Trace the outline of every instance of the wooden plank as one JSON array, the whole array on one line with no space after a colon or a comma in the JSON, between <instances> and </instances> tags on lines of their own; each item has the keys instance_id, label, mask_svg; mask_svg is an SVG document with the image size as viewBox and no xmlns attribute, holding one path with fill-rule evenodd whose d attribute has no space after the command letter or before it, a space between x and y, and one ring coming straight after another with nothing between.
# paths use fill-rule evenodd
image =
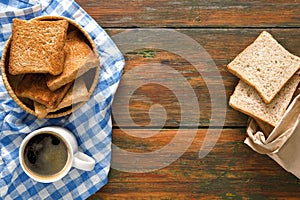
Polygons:
<instances>
[{"instance_id":1,"label":"wooden plank","mask_svg":"<svg viewBox=\"0 0 300 200\"><path fill-rule=\"evenodd\" d=\"M149 46L158 46L156 42L145 43L145 48L145 49L138 49L124 53L126 61L126 65L119 89L113 106L114 126L125 127L153 126L178 127L182 126L197 127L206 127L210 125L219 127L223 126L230 127L244 127L247 121L247 117L227 106L228 100L233 91L238 79L225 69L226 65L256 38L262 30L267 30L288 50L294 54L300 56L300 51L299 47L300 39L300 29L188 29L177 29L176 31L193 40L207 51L216 65L223 82L217 81L216 76L210 69L200 63L200 70L194 66L185 58L173 52L167 50L161 49L146 48ZM180 97L188 99L193 97L195 95L199 104L200 114L196 112L197 105L193 107L189 107L182 103ZM223 112L217 112L215 118L212 119L212 99L214 99L219 110L225 104L226 114L225 124ZM220 90L209 90L204 77L211 79L209 83L217 88L222 83L225 89L225 94ZM108 32L114 40L122 30L108 29ZM201 57L197 49L192 48L188 50L191 57ZM174 42L171 37L166 37L163 35L162 43L167 44ZM120 46L126 46L124 40L115 39L116 44ZM182 41L176 41L179 49L186 44L183 39ZM225 96L227 102L218 101L217 95ZM157 110L151 110L152 105L160 105ZM188 118L183 120L182 113L188 113ZM136 41L144 40L136 37ZM184 83L192 88L185 87L183 83ZM177 88L184 87L178 91ZM154 83L159 80L160 82Z\"/></svg>"},{"instance_id":2,"label":"wooden plank","mask_svg":"<svg viewBox=\"0 0 300 200\"><path fill-rule=\"evenodd\" d=\"M128 1L106 0L102 1L92 0L77 0L80 6L87 10L90 15L100 24L104 27L300 27L299 15L300 11L300 0L282 0L252 1L240 0L236 1L210 0L201 1L191 0L193 1L177 0L171 1L167 0L153 1L142 0L136 1Z\"/></svg>"},{"instance_id":3,"label":"wooden plank","mask_svg":"<svg viewBox=\"0 0 300 200\"><path fill-rule=\"evenodd\" d=\"M261 155L253 151L246 145L242 142L246 138L245 129L228 129L224 130L216 129L212 131L217 132L222 132L216 144L210 153L202 159L198 157L199 150L204 140L207 133L207 129L199 129L191 145L179 159L162 169L146 173L120 171L112 168L109 174L109 183L88 199L128 199L128 197L135 199L197 199L201 198L210 199L242 199L240 198L253 199L261 198L273 199L297 197L300 195L300 182L291 174L282 169L278 164L265 155ZM176 136L178 130L143 130L127 129L123 131L118 129L113 129L113 143L119 147L127 151L143 153L153 152L164 146ZM191 135L194 130L181 130L187 135ZM139 137L134 137L130 136L131 132L140 133ZM143 136L152 134L158 131L154 136L147 138L142 138ZM122 161L126 163L126 157Z\"/></svg>"}]
</instances>

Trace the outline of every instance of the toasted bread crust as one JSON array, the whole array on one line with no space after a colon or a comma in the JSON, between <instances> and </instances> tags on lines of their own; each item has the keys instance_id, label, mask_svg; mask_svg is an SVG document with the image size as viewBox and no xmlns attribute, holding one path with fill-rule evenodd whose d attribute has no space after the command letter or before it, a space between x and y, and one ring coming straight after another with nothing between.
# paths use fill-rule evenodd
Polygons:
<instances>
[{"instance_id":1,"label":"toasted bread crust","mask_svg":"<svg viewBox=\"0 0 300 200\"><path fill-rule=\"evenodd\" d=\"M64 53L63 49L65 44L67 30L68 26L68 20L46 21L30 20L28 21L15 18L13 19L12 34L12 38L10 52L9 73L13 75L29 73L49 73L53 75L57 75L61 73L63 69L64 61Z\"/></svg>"},{"instance_id":2,"label":"toasted bread crust","mask_svg":"<svg viewBox=\"0 0 300 200\"><path fill-rule=\"evenodd\" d=\"M49 108L55 109L59 104L60 103L70 87L71 87L72 83L67 84L59 89L55 91L52 91L47 87L45 75L39 74L26 74L20 83L17 87L15 92L18 97L22 97L31 99L32 100L42 104Z\"/></svg>"},{"instance_id":3,"label":"toasted bread crust","mask_svg":"<svg viewBox=\"0 0 300 200\"><path fill-rule=\"evenodd\" d=\"M100 64L98 57L94 53L91 48L87 45L85 41L81 39L77 32L71 32L67 37L65 45L65 50L66 54L64 67L63 71L60 75L56 76L49 76L48 79L47 84L50 90L56 90L66 84L74 80L79 77L90 69L99 66Z\"/></svg>"},{"instance_id":4,"label":"toasted bread crust","mask_svg":"<svg viewBox=\"0 0 300 200\"><path fill-rule=\"evenodd\" d=\"M67 93L62 100L55 109L49 108L46 107L46 106L35 101L34 104L35 113L36 113L39 118L43 118L48 115L48 113L54 112L61 109L72 105L80 102L84 102L88 100L89 98L89 93L87 88L83 79L79 79L78 81L75 81L73 87L70 88Z\"/></svg>"},{"instance_id":5,"label":"toasted bread crust","mask_svg":"<svg viewBox=\"0 0 300 200\"><path fill-rule=\"evenodd\" d=\"M88 96L84 95L84 98L74 99L72 96L72 103L77 102L75 101L80 100L80 102L74 104L74 105L66 107L68 108L59 109L60 106L63 106L66 101L60 103L59 107L54 108L54 109L46 107L45 105L38 103L40 105L44 107L48 110L56 110L53 112L51 112L45 115L42 112L38 115L34 108L34 104L37 103L34 99L35 94L31 94L32 99L25 97L17 96L16 91L18 87L19 93L19 96L22 91L23 93L21 85L24 83L19 84L19 82L23 80L23 77L27 74L33 74L38 75L49 76L48 72L42 70L38 72L29 70L28 72L18 74L17 76L9 73L9 69L10 55L12 45L13 35L11 35L9 39L6 43L3 50L2 61L2 75L4 84L8 92L12 98L22 109L31 114L40 118L55 118L65 116L80 108L83 104L84 99L90 98L90 96L97 86L98 80L100 73L100 68L98 64L91 74L90 72L89 74L94 77L85 76L84 81L88 80L87 82L88 86L87 91L88 89ZM71 32L75 31L79 32L80 36L92 49L94 54L98 57L97 47L96 45L88 33L78 24L75 21L65 17L59 16L42 16L31 19L30 22L35 21L51 22L64 20L68 22L68 26L67 33L71 38ZM29 87L28 90L32 90L32 87ZM37 70L34 66L33 70ZM62 54L65 56L63 50ZM93 80L89 80L90 77ZM65 95L64 98L68 96ZM26 44L26 41L23 43ZM39 91L41 90L35 89ZM18 19L15 20L18 21Z\"/></svg>"}]
</instances>

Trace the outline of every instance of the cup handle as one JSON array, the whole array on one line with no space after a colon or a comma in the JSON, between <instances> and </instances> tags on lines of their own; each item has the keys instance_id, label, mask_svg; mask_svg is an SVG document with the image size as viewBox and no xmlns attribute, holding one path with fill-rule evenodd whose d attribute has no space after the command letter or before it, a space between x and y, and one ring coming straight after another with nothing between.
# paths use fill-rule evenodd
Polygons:
<instances>
[{"instance_id":1,"label":"cup handle","mask_svg":"<svg viewBox=\"0 0 300 200\"><path fill-rule=\"evenodd\" d=\"M90 171L94 169L95 164L95 160L89 156L83 153L78 151L78 152L74 154L74 157L72 166L78 169L86 171Z\"/></svg>"}]
</instances>

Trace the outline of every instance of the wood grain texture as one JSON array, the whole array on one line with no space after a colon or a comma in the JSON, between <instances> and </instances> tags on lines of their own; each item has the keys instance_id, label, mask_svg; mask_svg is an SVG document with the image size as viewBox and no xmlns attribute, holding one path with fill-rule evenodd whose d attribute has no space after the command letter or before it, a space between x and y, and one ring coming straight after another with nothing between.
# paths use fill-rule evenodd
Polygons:
<instances>
[{"instance_id":1,"label":"wood grain texture","mask_svg":"<svg viewBox=\"0 0 300 200\"><path fill-rule=\"evenodd\" d=\"M177 29L177 31L194 40L207 51L217 68L218 72L217 76L221 76L222 82L216 82L214 78L213 65L211 69L201 65L201 58L199 61L200 69L192 65L184 58L172 52L161 49L139 49L129 52L123 52L126 60L126 65L116 98L113 108L114 118L118 119L113 126L126 127L132 127L147 126L151 123L152 126L161 126L163 120L164 122L163 126L168 127L177 127L181 126L202 127L212 126L241 127L245 126L247 121L247 117L229 107L227 103L237 83L238 79L226 70L226 65L245 48L256 39L262 30L244 29ZM287 50L296 55L300 56L300 51L299 47L300 39L300 29L262 29L269 31ZM225 89L226 102L216 102L223 110L222 103L226 103L226 116L217 110L217 117L212 120L212 96L217 101L218 94L222 96L222 91L218 90L209 90L205 81L205 77L213 80L207 84L223 84ZM200 116L195 110L197 105L194 107L183 106L180 97L187 98L191 97L193 92L199 102ZM152 105L159 105L164 108L167 116L151 110ZM196 49L192 49L187 48L191 57L201 56ZM108 33L113 37L117 35L122 31L121 29L115 30L108 29ZM183 112L188 112L189 116L188 120L182 120L182 116ZM162 42L169 44L169 36ZM178 49L185 44L178 41ZM156 121L151 121L151 112L155 117ZM183 81L193 89L183 86ZM130 115L121 108L128 108ZM165 80L156 85L154 81ZM176 87L183 87L180 91L175 90ZM164 71L157 71L157 66ZM133 71L136 73L125 76ZM135 89L132 94L127 92ZM175 73L179 73L183 78L181 78ZM120 45L117 40L116 45ZM157 46L154 42L152 45Z\"/></svg>"},{"instance_id":2,"label":"wood grain texture","mask_svg":"<svg viewBox=\"0 0 300 200\"><path fill-rule=\"evenodd\" d=\"M182 156L177 160L165 168L146 173L130 173L111 169L109 176L109 184L88 199L197 199L201 198L208 199L249 199L275 199L297 197L300 195L300 182L292 175L285 171L276 163L266 155L261 155L254 152L246 145L242 142L246 137L244 129L230 129L222 130L215 129L214 132L221 132L219 139L211 152L205 157L201 159L197 155L207 133L207 129L199 129L192 143ZM121 130L117 129L113 131L113 140L114 144L128 151L134 152L145 153L161 148L169 142L177 134L177 130L139 130L140 138L134 138L125 133L138 130ZM141 138L142 135L148 134L159 131L159 133L149 138ZM183 130L187 136L192 130Z\"/></svg>"},{"instance_id":3,"label":"wood grain texture","mask_svg":"<svg viewBox=\"0 0 300 200\"><path fill-rule=\"evenodd\" d=\"M178 130L183 132L178 143L184 145L193 137L192 143L177 160L158 170L142 173L138 170L129 172L122 169L133 164L127 155L114 150L112 156L112 166L107 184L88 199L96 199L297 199L300 195L300 183L297 178L283 169L275 162L267 156L256 153L243 143L246 136L245 131L247 120L246 116L230 108L227 103L230 96L233 92L238 79L226 70L226 65L256 38L262 30L267 30L291 53L300 56L300 0L233 1L213 0L175 0L145 1L147 0L121 1L77 0L78 4L90 14L108 33L120 48L144 42L145 46L123 52L127 64L113 104L113 144L127 152L141 154L154 152L163 148L172 142L178 135ZM118 38L119 35L127 31L138 31L140 27L149 30L160 28L175 31L195 41L210 55L222 80L225 90L223 95L220 88L209 90L208 85L219 85L217 74L206 65L200 65L200 70L190 63L187 58L165 48L152 48L160 45L156 42L148 42L146 38L137 38L126 45L127 38ZM221 111L212 119L212 98L218 95L225 96L225 122ZM172 33L167 37L159 35L161 44L176 44L179 49L186 49L185 40L174 40ZM190 94L195 94L197 105L193 109L180 101L183 96L187 99L194 97ZM150 165L158 167L159 162L135 162L144 169ZM190 47L189 53L192 58L201 57L196 49ZM223 99L214 98L218 108L223 109ZM204 147L203 152L209 152L205 157L199 158L200 147ZM177 148L167 152L171 157L178 154ZM158 160L167 163L162 155L158 155ZM213 144L217 141L211 150L206 144ZM210 77L211 82L205 82L205 77Z\"/></svg>"},{"instance_id":4,"label":"wood grain texture","mask_svg":"<svg viewBox=\"0 0 300 200\"><path fill-rule=\"evenodd\" d=\"M171 1L165 0L155 1L144 0L134 1L126 0L121 2L116 0L78 0L77 2L100 24L104 27L300 27L299 15L300 11L300 0L273 0L261 1L257 0L253 1L239 0L238 1L208 0L201 1L193 0L188 1L184 0L177 0Z\"/></svg>"}]
</instances>

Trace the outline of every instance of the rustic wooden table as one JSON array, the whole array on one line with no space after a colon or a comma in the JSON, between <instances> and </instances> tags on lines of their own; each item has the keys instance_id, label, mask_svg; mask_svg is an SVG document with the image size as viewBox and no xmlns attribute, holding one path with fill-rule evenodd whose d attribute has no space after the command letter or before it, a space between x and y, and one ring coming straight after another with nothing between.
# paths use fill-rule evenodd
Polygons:
<instances>
[{"instance_id":1,"label":"rustic wooden table","mask_svg":"<svg viewBox=\"0 0 300 200\"><path fill-rule=\"evenodd\" d=\"M267 30L287 49L294 54L300 56L300 0L233 1L215 0L211 1L179 0L150 0L126 1L108 0L76 0L80 5L104 28L123 49L126 62L126 66L113 109L113 142L114 146L112 166L110 171L108 184L88 199L256 199L283 199L300 197L300 181L281 167L267 156L256 153L243 143L246 136L245 131L247 120L246 116L228 107L228 98L232 93L238 79L228 72L225 67L232 59L256 38L261 31ZM211 68L195 66L189 59L206 56L199 54L199 49L192 47L188 48L189 39L207 51L216 65L217 72L213 71L214 65L210 63ZM177 53L172 44L179 49L189 50L188 55ZM149 34L149 38L133 34L141 30ZM126 40L136 39L136 43L131 41L132 47L126 47ZM152 42L153 35L160 39ZM202 147L202 157L198 156ZM163 152L167 146L171 148ZM179 32L179 39L175 37Z\"/></svg>"}]
</instances>

